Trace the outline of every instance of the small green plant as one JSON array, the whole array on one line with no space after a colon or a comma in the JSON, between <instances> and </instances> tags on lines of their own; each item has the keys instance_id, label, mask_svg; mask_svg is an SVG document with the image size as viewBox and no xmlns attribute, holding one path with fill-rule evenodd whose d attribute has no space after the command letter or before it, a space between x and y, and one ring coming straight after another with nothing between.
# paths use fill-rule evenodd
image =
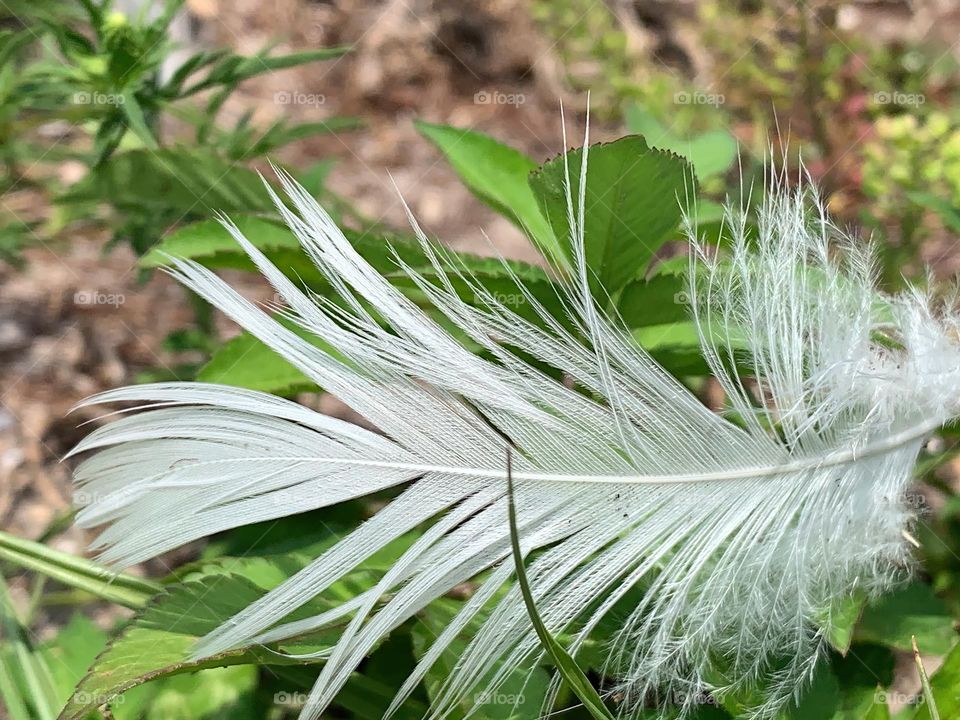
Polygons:
<instances>
[{"instance_id":1,"label":"small green plant","mask_svg":"<svg viewBox=\"0 0 960 720\"><path fill-rule=\"evenodd\" d=\"M255 129L248 113L228 130L217 125L218 112L241 82L261 75L340 56L348 49L336 47L275 56L269 48L248 57L223 49L195 52L170 71L166 69L173 47L168 28L183 0L167 0L156 17L130 18L113 9L110 0L82 1L82 11L64 17L53 15L45 4L25 9L19 19L26 27L0 34L0 147L4 148L8 185L22 182L20 167L26 161L36 162L48 153L24 141L38 125L63 119L86 135L68 142L67 155L89 168L86 177L63 192L51 181L49 188L63 211L58 223L98 217L114 231L114 241L128 241L139 255L149 250L172 225L212 216L215 211L255 210L270 207L269 198L248 165L288 144L312 135L354 128L359 122L348 117L294 124L282 119L264 130ZM192 136L163 130L163 119L177 118L192 128Z\"/></svg>"}]
</instances>

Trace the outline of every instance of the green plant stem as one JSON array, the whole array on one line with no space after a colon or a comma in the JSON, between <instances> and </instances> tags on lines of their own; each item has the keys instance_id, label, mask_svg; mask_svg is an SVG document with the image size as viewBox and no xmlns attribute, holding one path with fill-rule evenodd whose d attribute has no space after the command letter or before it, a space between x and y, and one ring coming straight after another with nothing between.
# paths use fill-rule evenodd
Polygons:
<instances>
[{"instance_id":1,"label":"green plant stem","mask_svg":"<svg viewBox=\"0 0 960 720\"><path fill-rule=\"evenodd\" d=\"M160 591L161 587L154 582L120 573L114 573L92 561L55 550L45 545L13 536L0 531L0 559L34 571L69 586L88 592L97 597L135 609L144 606L149 599Z\"/></svg>"},{"instance_id":2,"label":"green plant stem","mask_svg":"<svg viewBox=\"0 0 960 720\"><path fill-rule=\"evenodd\" d=\"M915 635L911 639L915 662L921 682L924 699L928 709L930 720L940 720L940 717L929 680L922 661Z\"/></svg>"},{"instance_id":3,"label":"green plant stem","mask_svg":"<svg viewBox=\"0 0 960 720\"><path fill-rule=\"evenodd\" d=\"M508 514L512 552L516 570L518 584L531 622L546 652L569 688L573 691L595 720L613 720L613 716L604 704L600 696L576 662L549 632L538 613L525 571L523 555L520 546L517 526L512 473L512 457L508 447L507 456L507 470Z\"/></svg>"}]
</instances>

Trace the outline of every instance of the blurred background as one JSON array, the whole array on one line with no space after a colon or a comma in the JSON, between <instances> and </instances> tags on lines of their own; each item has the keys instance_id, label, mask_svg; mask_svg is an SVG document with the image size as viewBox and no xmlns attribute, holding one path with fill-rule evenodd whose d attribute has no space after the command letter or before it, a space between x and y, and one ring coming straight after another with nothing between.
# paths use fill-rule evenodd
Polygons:
<instances>
[{"instance_id":1,"label":"blurred background","mask_svg":"<svg viewBox=\"0 0 960 720\"><path fill-rule=\"evenodd\" d=\"M192 379L218 346L238 332L141 260L162 237L187 222L252 207L230 184L240 171L268 170L271 160L295 170L348 225L404 229L403 197L428 232L455 248L489 254L493 246L508 257L537 262L537 253L513 224L472 196L438 148L413 123L419 120L481 131L541 162L562 152L561 102L573 144L579 145L589 99L592 141L641 131L651 144L690 155L707 195L719 200L758 173L768 153L803 159L837 219L876 239L881 248L883 281L892 286L929 268L945 279L960 270L960 108L957 104L960 6L952 0L662 0L188 0L179 6L128 0L103 11L97 3L1 0L0 8L0 529L80 554L86 539L66 525L72 496L62 455L86 432L94 411L67 412L76 402L97 391L147 379ZM225 273L250 295L271 296L253 275L239 269ZM343 411L327 398L304 395L300 400L335 413ZM29 591L12 580L13 595Z\"/></svg>"}]
</instances>

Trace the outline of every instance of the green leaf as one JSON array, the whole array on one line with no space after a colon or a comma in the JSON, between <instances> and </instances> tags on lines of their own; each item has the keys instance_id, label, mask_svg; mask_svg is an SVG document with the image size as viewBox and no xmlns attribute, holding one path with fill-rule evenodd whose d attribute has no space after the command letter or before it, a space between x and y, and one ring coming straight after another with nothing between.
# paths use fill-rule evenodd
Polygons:
<instances>
[{"instance_id":1,"label":"green leaf","mask_svg":"<svg viewBox=\"0 0 960 720\"><path fill-rule=\"evenodd\" d=\"M61 720L81 720L94 708L119 694L150 680L207 668L247 664L276 665L305 665L318 660L293 658L276 653L305 654L331 647L338 635L337 629L323 629L298 639L268 646L251 645L197 660L190 658L193 648L199 639L260 598L276 583L292 575L309 559L286 556L271 558L220 558L220 570L166 588L134 619L97 659L60 716ZM295 619L321 613L366 590L377 578L368 570L361 569L338 582L319 598L312 600L287 619ZM276 566L265 575L264 563ZM265 585L258 584L250 578L255 577Z\"/></svg>"},{"instance_id":2,"label":"green leaf","mask_svg":"<svg viewBox=\"0 0 960 720\"><path fill-rule=\"evenodd\" d=\"M256 157L265 155L296 141L322 134L336 133L359 128L363 126L363 122L359 118L343 117L333 117L326 120L307 123L289 124L281 120L273 125L248 147L244 148L239 148L238 157Z\"/></svg>"},{"instance_id":3,"label":"green leaf","mask_svg":"<svg viewBox=\"0 0 960 720\"><path fill-rule=\"evenodd\" d=\"M886 691L878 692L878 685L886 687L893 683L896 660L893 650L877 645L857 644L849 648L845 657L832 652L828 663L824 663L837 678L839 688L836 709L831 720L861 720L875 704L886 704Z\"/></svg>"},{"instance_id":4,"label":"green leaf","mask_svg":"<svg viewBox=\"0 0 960 720\"><path fill-rule=\"evenodd\" d=\"M937 655L944 655L956 644L957 634L953 626L953 619L943 601L938 598L928 584L918 581L866 605L860 621L855 630L854 636L857 641L873 642L907 652L912 652L912 636L916 636L918 642L925 652Z\"/></svg>"},{"instance_id":5,"label":"green leaf","mask_svg":"<svg viewBox=\"0 0 960 720\"><path fill-rule=\"evenodd\" d=\"M846 655L852 643L857 622L860 618L866 603L866 599L864 594L857 592L850 596L840 599L821 619L821 624L828 628L828 640L831 646L842 655Z\"/></svg>"},{"instance_id":6,"label":"green leaf","mask_svg":"<svg viewBox=\"0 0 960 720\"><path fill-rule=\"evenodd\" d=\"M637 105L627 107L625 120L629 132L643 135L651 147L670 151L688 159L694 167L697 177L701 181L728 171L736 161L738 148L735 138L726 130L713 130L685 139L675 134L659 122L654 116Z\"/></svg>"},{"instance_id":7,"label":"green leaf","mask_svg":"<svg viewBox=\"0 0 960 720\"><path fill-rule=\"evenodd\" d=\"M82 614L75 613L64 627L60 629L56 636L44 644L39 651L50 670L57 692L56 698L57 708L62 707L70 699L74 688L84 676L88 668L107 644L108 635Z\"/></svg>"},{"instance_id":8,"label":"green leaf","mask_svg":"<svg viewBox=\"0 0 960 720\"><path fill-rule=\"evenodd\" d=\"M924 696L931 698L920 706L914 716L912 720L937 720L937 715L933 712L934 706L941 717L952 720L960 716L960 646L955 646L953 650L949 653L940 667L928 681L927 685L924 689ZM922 648L926 652L928 648Z\"/></svg>"},{"instance_id":9,"label":"green leaf","mask_svg":"<svg viewBox=\"0 0 960 720\"><path fill-rule=\"evenodd\" d=\"M226 49L219 49L210 51L202 51L193 55L183 62L170 77L165 86L160 90L160 94L167 97L175 97L179 95L184 83L190 75L205 67L221 61L230 51Z\"/></svg>"},{"instance_id":10,"label":"green leaf","mask_svg":"<svg viewBox=\"0 0 960 720\"><path fill-rule=\"evenodd\" d=\"M920 654L915 635L911 640L915 664L921 681L922 692L924 699L924 706L931 720L940 720L939 708L934 696L932 688Z\"/></svg>"},{"instance_id":11,"label":"green leaf","mask_svg":"<svg viewBox=\"0 0 960 720\"><path fill-rule=\"evenodd\" d=\"M336 58L350 51L350 47L345 46L304 51L276 56L272 56L262 53L247 57L233 55L219 60L206 77L180 92L179 97L185 97L215 86L231 86L244 80L260 75L313 62Z\"/></svg>"},{"instance_id":12,"label":"green leaf","mask_svg":"<svg viewBox=\"0 0 960 720\"><path fill-rule=\"evenodd\" d=\"M489 720L506 720L510 718L537 718L545 699L549 683L549 676L545 669L537 667L526 669L516 669L493 693L468 699L456 713L452 713L451 717L462 718L476 705L483 705L480 716ZM451 623L465 603L445 597L435 601L418 614L418 621L410 629L417 658L422 658L439 635ZM485 622L486 612L476 615L461 635L447 646L442 654L426 673L424 681L428 696L433 700L437 697L469 642Z\"/></svg>"},{"instance_id":13,"label":"green leaf","mask_svg":"<svg viewBox=\"0 0 960 720\"><path fill-rule=\"evenodd\" d=\"M682 323L690 320L688 281L680 274L663 274L654 276L648 280L636 280L626 285L620 296L617 309L628 328L639 328L672 323Z\"/></svg>"},{"instance_id":14,"label":"green leaf","mask_svg":"<svg viewBox=\"0 0 960 720\"><path fill-rule=\"evenodd\" d=\"M83 590L101 598L132 608L142 607L150 597L159 590L159 586L148 580L111 571L92 561L64 553L42 544L16 537L0 530L0 559L34 571L69 586Z\"/></svg>"},{"instance_id":15,"label":"green leaf","mask_svg":"<svg viewBox=\"0 0 960 720\"><path fill-rule=\"evenodd\" d=\"M537 167L535 162L520 152L482 133L419 121L416 125L418 131L439 148L468 188L479 198L520 227L533 239L548 257L562 259L566 256L558 252L561 247L541 212L536 198L528 183L528 177Z\"/></svg>"},{"instance_id":16,"label":"green leaf","mask_svg":"<svg viewBox=\"0 0 960 720\"><path fill-rule=\"evenodd\" d=\"M127 120L129 127L144 145L148 149L155 151L159 148L157 141L148 125L142 109L133 92L127 92L122 95L122 101L121 106L123 113Z\"/></svg>"},{"instance_id":17,"label":"green leaf","mask_svg":"<svg viewBox=\"0 0 960 720\"><path fill-rule=\"evenodd\" d=\"M244 332L220 348L198 374L197 381L229 385L287 396L297 392L315 391L319 389L311 379L250 333ZM308 342L332 353L332 348L321 341L317 336L286 320L278 318L279 322Z\"/></svg>"},{"instance_id":18,"label":"green leaf","mask_svg":"<svg viewBox=\"0 0 960 720\"><path fill-rule=\"evenodd\" d=\"M816 670L809 686L804 691L799 701L793 701L788 705L784 714L784 720L828 720L834 716L840 704L840 688L836 677L825 663L821 663Z\"/></svg>"},{"instance_id":19,"label":"green leaf","mask_svg":"<svg viewBox=\"0 0 960 720\"><path fill-rule=\"evenodd\" d=\"M402 631L392 633L367 659L361 672L355 673L348 684L335 700L336 705L349 710L355 718L382 718L393 700L397 690L414 670L416 664L412 644L412 639L405 626ZM425 695L418 688L403 704L397 715L413 720L420 720L428 714Z\"/></svg>"},{"instance_id":20,"label":"green leaf","mask_svg":"<svg viewBox=\"0 0 960 720\"><path fill-rule=\"evenodd\" d=\"M873 702L863 716L862 714L862 720L890 720L890 715L889 706L883 702ZM875 691L877 695L883 694L883 689L879 687Z\"/></svg>"},{"instance_id":21,"label":"green leaf","mask_svg":"<svg viewBox=\"0 0 960 720\"><path fill-rule=\"evenodd\" d=\"M258 175L245 167L231 162L212 151L177 147L155 151L139 149L116 153L73 186L58 200L63 203L109 203L122 210L140 215L149 210L178 213L174 220L223 212L270 212L275 208Z\"/></svg>"},{"instance_id":22,"label":"green leaf","mask_svg":"<svg viewBox=\"0 0 960 720\"><path fill-rule=\"evenodd\" d=\"M633 333L634 339L656 359L663 367L676 376L699 376L709 373L709 367L702 356L698 332L694 321L685 321L646 326L636 329Z\"/></svg>"},{"instance_id":23,"label":"green leaf","mask_svg":"<svg viewBox=\"0 0 960 720\"><path fill-rule=\"evenodd\" d=\"M182 226L168 235L141 259L141 266L149 268L160 267L169 263L167 256L193 259L212 269L240 269L255 272L257 268L229 232L218 220L209 219ZM275 217L245 214L231 214L231 220L251 243L266 254L271 261L299 285L306 285L316 292L324 292L328 285L324 276L302 249L298 239L284 223ZM356 251L381 274L397 276L402 274L397 266L394 253L404 262L414 268L425 268L429 263L417 240L403 235L385 235L379 232L363 232L346 229L344 233Z\"/></svg>"},{"instance_id":24,"label":"green leaf","mask_svg":"<svg viewBox=\"0 0 960 720\"><path fill-rule=\"evenodd\" d=\"M220 718L234 720L261 720L263 716L250 701L258 683L258 669L253 666L229 666L208 669L198 672L170 677L161 682L151 683L149 701L142 716L143 720L187 720ZM124 702L117 705L114 714L119 710L127 711L125 697Z\"/></svg>"},{"instance_id":25,"label":"green leaf","mask_svg":"<svg viewBox=\"0 0 960 720\"><path fill-rule=\"evenodd\" d=\"M245 258L251 270L255 267L229 232L219 220L209 219L182 226L168 235L139 261L142 266L148 268L162 267L169 263L167 256L193 259L213 268L238 266L237 258ZM256 247L265 252L280 250L300 251L300 243L286 225L276 220L252 215L240 215L230 218L240 230Z\"/></svg>"},{"instance_id":26,"label":"green leaf","mask_svg":"<svg viewBox=\"0 0 960 720\"><path fill-rule=\"evenodd\" d=\"M595 276L592 286L596 295L607 305L606 294L614 296L629 282L644 275L650 261L663 244L673 236L681 220L683 199L696 196L692 169L686 161L668 152L650 149L642 137L632 135L610 143L590 147L584 213L585 217L584 238L588 266ZM570 258L570 233L566 203L564 155L546 163L530 177L530 183L542 211ZM573 198L577 199L580 181L579 174L583 150L577 149L565 154L569 163Z\"/></svg>"},{"instance_id":27,"label":"green leaf","mask_svg":"<svg viewBox=\"0 0 960 720\"><path fill-rule=\"evenodd\" d=\"M547 654L567 685L581 701L595 720L613 720L613 716L603 702L596 690L576 662L549 632L538 613L525 571L523 554L520 545L517 525L510 455L508 450L507 460L508 508L508 519L510 531L512 554L517 576L517 581L531 622Z\"/></svg>"}]
</instances>

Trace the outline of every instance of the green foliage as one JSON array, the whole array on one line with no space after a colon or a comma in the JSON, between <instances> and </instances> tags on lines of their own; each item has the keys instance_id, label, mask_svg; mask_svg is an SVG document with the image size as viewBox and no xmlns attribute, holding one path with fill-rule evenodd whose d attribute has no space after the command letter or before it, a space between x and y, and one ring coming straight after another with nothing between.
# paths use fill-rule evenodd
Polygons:
<instances>
[{"instance_id":1,"label":"green foliage","mask_svg":"<svg viewBox=\"0 0 960 720\"><path fill-rule=\"evenodd\" d=\"M907 653L912 650L912 638L915 637L925 652L940 655L947 653L957 640L957 634L953 628L954 621L943 601L937 598L930 586L922 582L915 582L896 592L866 606L854 633L857 642L879 642Z\"/></svg>"},{"instance_id":2,"label":"green foliage","mask_svg":"<svg viewBox=\"0 0 960 720\"><path fill-rule=\"evenodd\" d=\"M197 375L198 381L230 385L287 396L298 392L319 390L315 383L298 369L294 367L251 334L244 332L223 345ZM286 327L311 342L319 344L316 336L288 322L282 321Z\"/></svg>"},{"instance_id":3,"label":"green foliage","mask_svg":"<svg viewBox=\"0 0 960 720\"><path fill-rule=\"evenodd\" d=\"M160 148L159 119L173 104L207 90L211 93L205 121L197 128L202 137L209 129L217 110L242 81L265 73L342 55L344 48L324 49L273 57L266 51L244 57L227 51L205 51L189 56L168 79L161 76L161 68L172 48L167 32L183 0L167 0L156 18L133 20L110 8L111 2L84 2L85 23L79 24L53 20L44 14L28 15L35 24L23 32L45 41L43 59L29 66L30 76L36 87L22 83L11 93L21 96L24 109L52 111L74 122L95 122L92 163L95 167L110 158L129 132L148 150ZM0 67L11 67L20 47L29 42L18 34L8 39L9 52L0 50ZM278 147L279 131L274 131L274 142L264 141L264 148Z\"/></svg>"},{"instance_id":4,"label":"green foliage","mask_svg":"<svg viewBox=\"0 0 960 720\"><path fill-rule=\"evenodd\" d=\"M549 675L546 669L538 666L525 671L516 671L507 679L494 696L486 698L487 702L482 702L484 717L490 720L505 720L537 717L548 691ZM417 660L425 655L431 644L462 608L463 602L443 597L421 614L419 621L410 629ZM482 623L485 616L481 615L472 621L462 636L452 643L427 673L424 682L426 693L432 699L438 696L444 683L458 660L461 653ZM463 707L450 717L461 718L472 708Z\"/></svg>"},{"instance_id":5,"label":"green foliage","mask_svg":"<svg viewBox=\"0 0 960 720\"><path fill-rule=\"evenodd\" d=\"M113 211L101 220L114 231L114 240L128 240L139 254L146 252L171 225L212 216L214 212L255 211L272 208L258 178L240 163L258 159L290 143L319 134L358 127L356 119L340 118L296 124L282 119L264 130L253 127L247 114L230 130L217 126L218 110L243 81L263 74L338 57L348 48L320 49L275 56L268 48L248 57L225 50L197 52L187 57L171 74L162 70L173 48L168 36L169 27L183 0L167 0L153 19L129 18L113 9L109 0L89 0L68 14L45 3L25 7L16 16L27 26L20 30L0 32L0 146L10 186L22 181L21 164L46 159L48 149L35 149L22 139L36 126L60 119L90 134L88 147L71 151L90 171L80 183L58 197L69 219L94 217L100 205ZM160 131L162 118L173 114L194 125L194 138L170 138ZM23 233L4 232L0 241L0 256L16 249ZM192 105L200 95L205 99L202 109Z\"/></svg>"},{"instance_id":6,"label":"green foliage","mask_svg":"<svg viewBox=\"0 0 960 720\"><path fill-rule=\"evenodd\" d=\"M701 183L713 178L726 174L733 166L737 158L737 144L735 139L728 131L718 129L700 133L688 138L683 138L657 120L655 116L637 105L629 105L626 110L625 117L627 128L632 132L643 136L652 147L670 151L687 159L692 164L698 179Z\"/></svg>"},{"instance_id":7,"label":"green foliage","mask_svg":"<svg viewBox=\"0 0 960 720\"><path fill-rule=\"evenodd\" d=\"M94 596L132 608L142 607L157 588L152 582L131 576L110 572L93 562L52 549L42 544L16 537L0 531L0 559L40 573L66 585L88 592Z\"/></svg>"},{"instance_id":8,"label":"green foliage","mask_svg":"<svg viewBox=\"0 0 960 720\"><path fill-rule=\"evenodd\" d=\"M918 708L913 720L937 720L937 714L943 718L950 718L957 717L960 712L960 646L956 646L947 656L940 667L924 685L924 690L926 702Z\"/></svg>"},{"instance_id":9,"label":"green foliage","mask_svg":"<svg viewBox=\"0 0 960 720\"><path fill-rule=\"evenodd\" d=\"M534 193L528 183L529 175L538 167L535 162L518 151L478 132L419 122L416 128L440 149L464 183L474 194L523 229L549 257L563 257L559 250L558 240L541 213Z\"/></svg>"},{"instance_id":10,"label":"green foliage","mask_svg":"<svg viewBox=\"0 0 960 720\"><path fill-rule=\"evenodd\" d=\"M675 232L680 222L685 201L696 194L692 168L674 154L649 149L643 137L632 136L607 144L593 146L589 153L589 171L586 182L583 230L587 264L594 272L594 294L600 299L605 292L614 297L628 282L644 275L651 260L660 248ZM567 213L564 160L556 157L532 175L530 182L543 214L548 220L568 257L571 234ZM580 192L579 172L583 150L573 150L565 155L570 168L571 193L575 199Z\"/></svg>"}]
</instances>

